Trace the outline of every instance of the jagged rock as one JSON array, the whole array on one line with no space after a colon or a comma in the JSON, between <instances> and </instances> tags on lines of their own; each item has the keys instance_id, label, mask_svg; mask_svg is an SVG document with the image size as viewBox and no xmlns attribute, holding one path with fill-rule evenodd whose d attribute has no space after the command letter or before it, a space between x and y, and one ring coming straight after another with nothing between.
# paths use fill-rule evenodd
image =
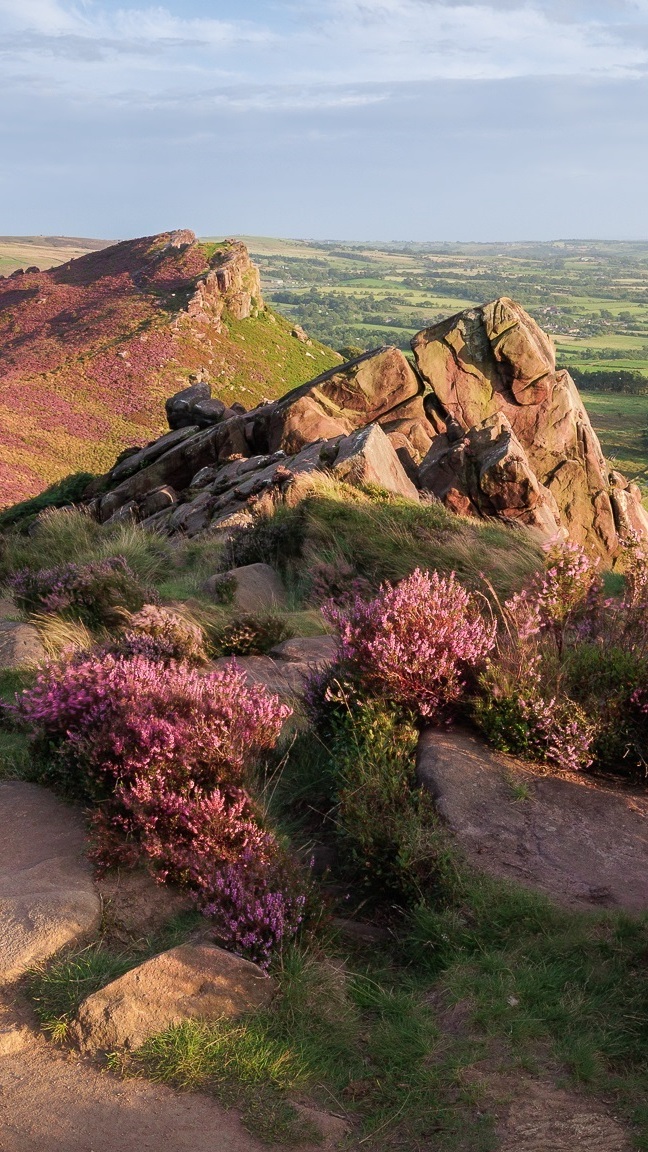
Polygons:
<instances>
[{"instance_id":1,"label":"jagged rock","mask_svg":"<svg viewBox=\"0 0 648 1152\"><path fill-rule=\"evenodd\" d=\"M409 444L409 452L418 465L428 451L435 436L439 430L445 431L445 426L441 429L430 423L425 407L425 401L423 395L416 395L380 418L379 423L386 433L398 433L406 438Z\"/></svg>"},{"instance_id":2,"label":"jagged rock","mask_svg":"<svg viewBox=\"0 0 648 1152\"><path fill-rule=\"evenodd\" d=\"M619 531L623 529L618 508L612 501L607 465L572 378L565 371L556 371L554 348L549 338L517 303L504 298L478 308L473 308L419 333L412 342L419 372L432 389L443 410L459 427L457 438L499 412L507 418L539 484L550 491L558 506L562 524L571 538L609 561L619 548ZM645 534L644 515L639 509L636 494L626 489L627 518L640 523Z\"/></svg>"},{"instance_id":3,"label":"jagged rock","mask_svg":"<svg viewBox=\"0 0 648 1152\"><path fill-rule=\"evenodd\" d=\"M35 666L43 663L47 658L38 631L33 625L5 619L0 621L0 668L4 669Z\"/></svg>"},{"instance_id":4,"label":"jagged rock","mask_svg":"<svg viewBox=\"0 0 648 1152\"><path fill-rule=\"evenodd\" d=\"M294 454L313 441L347 434L375 420L419 392L419 381L405 357L397 348L387 347L365 354L339 368L333 369L288 393L263 413L268 449L274 451L280 448Z\"/></svg>"},{"instance_id":5,"label":"jagged rock","mask_svg":"<svg viewBox=\"0 0 648 1152\"><path fill-rule=\"evenodd\" d=\"M98 511L99 519L104 523L123 505L132 500L138 501L159 487L168 486L179 492L188 487L193 476L202 468L215 464L218 459L218 438L222 427L217 427L191 433L191 429L179 430L189 433L146 467L142 468L100 499Z\"/></svg>"},{"instance_id":6,"label":"jagged rock","mask_svg":"<svg viewBox=\"0 0 648 1152\"><path fill-rule=\"evenodd\" d=\"M268 1006L275 992L275 982L254 964L212 945L185 944L156 956L90 996L80 1006L71 1034L85 1052L110 1052L122 1046L134 1051L151 1036L190 1019L213 1020L236 1017L246 1012Z\"/></svg>"},{"instance_id":7,"label":"jagged rock","mask_svg":"<svg viewBox=\"0 0 648 1152\"><path fill-rule=\"evenodd\" d=\"M231 601L239 611L246 613L263 613L285 607L285 592L279 576L271 566L263 563L256 563L231 569L224 573L218 573L206 580L203 586L204 591L218 601Z\"/></svg>"},{"instance_id":8,"label":"jagged rock","mask_svg":"<svg viewBox=\"0 0 648 1152\"><path fill-rule=\"evenodd\" d=\"M100 918L100 901L94 888L91 868L85 856L85 833L83 817L44 788L20 781L0 782L0 821L3 829L0 839L0 983L10 983L31 966L47 959L60 949L96 927Z\"/></svg>"},{"instance_id":9,"label":"jagged rock","mask_svg":"<svg viewBox=\"0 0 648 1152\"><path fill-rule=\"evenodd\" d=\"M369 484L375 485L411 499L418 501L419 497L417 489L407 475L389 439L378 424L372 424L340 440L336 458L332 468L333 475L338 479L356 486Z\"/></svg>"},{"instance_id":10,"label":"jagged rock","mask_svg":"<svg viewBox=\"0 0 648 1152\"><path fill-rule=\"evenodd\" d=\"M420 469L421 486L430 491L457 513L496 517L525 525L536 530L544 540L555 539L561 535L560 514L556 502L550 491L540 484L530 466L526 453L515 436L506 415L497 413L469 430L460 442L453 441L447 433L436 438Z\"/></svg>"}]
</instances>

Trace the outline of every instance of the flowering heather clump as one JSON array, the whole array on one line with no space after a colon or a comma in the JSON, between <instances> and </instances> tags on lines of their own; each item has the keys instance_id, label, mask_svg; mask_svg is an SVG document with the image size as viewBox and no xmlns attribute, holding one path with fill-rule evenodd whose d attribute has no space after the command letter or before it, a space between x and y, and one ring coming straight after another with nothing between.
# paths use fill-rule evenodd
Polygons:
<instances>
[{"instance_id":1,"label":"flowering heather clump","mask_svg":"<svg viewBox=\"0 0 648 1152\"><path fill-rule=\"evenodd\" d=\"M279 857L273 863L267 862L260 866L260 856L247 847L236 861L214 868L205 890L210 895L203 907L205 915L213 917L217 924L218 937L223 943L244 954L266 968L273 952L294 935L302 921L306 897L302 887L291 873L287 862Z\"/></svg>"},{"instance_id":2,"label":"flowering heather clump","mask_svg":"<svg viewBox=\"0 0 648 1152\"><path fill-rule=\"evenodd\" d=\"M34 572L29 569L23 569L13 575L9 580L17 604L22 610L47 614L58 614L80 620L90 627L115 624L120 618L118 608L137 612L153 594L143 586L122 557L114 557L102 561L79 565L72 563Z\"/></svg>"},{"instance_id":3,"label":"flowering heather clump","mask_svg":"<svg viewBox=\"0 0 648 1152\"><path fill-rule=\"evenodd\" d=\"M473 596L451 575L446 577L417 570L395 587L383 585L375 598L367 603L358 597L347 611L331 607L326 610L327 617L340 630L340 657L376 694L418 711L422 716L431 717L443 711L461 695L467 673L477 672L495 643L495 624L484 619Z\"/></svg>"},{"instance_id":4,"label":"flowering heather clump","mask_svg":"<svg viewBox=\"0 0 648 1152\"><path fill-rule=\"evenodd\" d=\"M545 629L554 635L559 652L562 652L568 630L578 626L582 634L587 633L600 606L602 582L598 572L598 561L589 557L581 546L574 543L562 543L549 550L547 569L530 588L515 595L504 605L522 643Z\"/></svg>"},{"instance_id":5,"label":"flowering heather clump","mask_svg":"<svg viewBox=\"0 0 648 1152\"><path fill-rule=\"evenodd\" d=\"M174 661L200 665L207 659L204 647L204 636L200 626L169 609L149 604L131 617L127 627L116 642L117 651L126 656L143 656L150 660L157 660L167 663Z\"/></svg>"},{"instance_id":6,"label":"flowering heather clump","mask_svg":"<svg viewBox=\"0 0 648 1152\"><path fill-rule=\"evenodd\" d=\"M266 963L271 949L296 930L304 903L298 891L276 885L290 873L275 838L259 826L254 807L243 786L246 770L259 750L272 748L291 709L259 686L247 687L243 675L234 665L204 676L185 665L171 663L165 667L137 655L129 660L107 652L48 666L19 700L17 714L33 727L45 755L43 776L73 793L101 801L91 821L95 839L94 860L102 868L145 860L159 879L184 884L194 891L200 907L221 918L216 929L233 945Z\"/></svg>"},{"instance_id":7,"label":"flowering heather clump","mask_svg":"<svg viewBox=\"0 0 648 1152\"><path fill-rule=\"evenodd\" d=\"M475 718L493 745L502 751L531 758L561 770L578 771L589 767L593 761L592 747L596 732L595 725L590 722L582 708L572 701L564 697L543 698L539 690L527 687L509 695L501 695L496 692L486 692L476 703Z\"/></svg>"}]
</instances>

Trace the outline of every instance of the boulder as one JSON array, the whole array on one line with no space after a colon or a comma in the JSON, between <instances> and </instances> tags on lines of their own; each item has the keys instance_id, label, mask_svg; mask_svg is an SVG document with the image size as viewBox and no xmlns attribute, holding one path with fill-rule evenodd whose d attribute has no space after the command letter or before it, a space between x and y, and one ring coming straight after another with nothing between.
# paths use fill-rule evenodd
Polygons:
<instances>
[{"instance_id":1,"label":"boulder","mask_svg":"<svg viewBox=\"0 0 648 1152\"><path fill-rule=\"evenodd\" d=\"M336 659L338 650L338 639L334 636L326 635L311 637L296 637L283 641L271 650L270 655L277 660L283 660L305 664L321 666L331 663Z\"/></svg>"},{"instance_id":2,"label":"boulder","mask_svg":"<svg viewBox=\"0 0 648 1152\"><path fill-rule=\"evenodd\" d=\"M550 339L518 304L504 297L489 304L473 308L419 333L412 342L419 372L432 389L440 408L459 430L457 438L497 414L505 416L539 484L550 492L558 506L561 522L570 537L609 562L619 549L620 515L612 499L607 464L575 386L568 373L556 370L554 349ZM450 435L450 425L446 419L446 434Z\"/></svg>"},{"instance_id":3,"label":"boulder","mask_svg":"<svg viewBox=\"0 0 648 1152\"><path fill-rule=\"evenodd\" d=\"M238 611L245 613L265 613L285 607L285 592L279 576L271 566L263 563L256 563L232 569L224 573L219 573L207 579L202 587L204 591L219 601L230 599Z\"/></svg>"},{"instance_id":4,"label":"boulder","mask_svg":"<svg viewBox=\"0 0 648 1152\"><path fill-rule=\"evenodd\" d=\"M182 443L197 431L197 426L189 426L167 433L149 445L139 450L128 450L128 455L122 454L118 461L109 474L110 483L116 485L127 479L143 468L152 463L171 449Z\"/></svg>"},{"instance_id":5,"label":"boulder","mask_svg":"<svg viewBox=\"0 0 648 1152\"><path fill-rule=\"evenodd\" d=\"M268 450L274 451L280 448L292 454L318 439L328 439L345 434L374 421L419 392L419 380L401 351L393 347L386 347L365 354L337 368L332 369L288 393L277 402L259 411L265 426Z\"/></svg>"},{"instance_id":6,"label":"boulder","mask_svg":"<svg viewBox=\"0 0 648 1152\"><path fill-rule=\"evenodd\" d=\"M165 408L169 427L173 430L184 428L197 423L192 416L192 412L195 406L202 402L211 401L211 387L206 381L199 381L180 391L165 401Z\"/></svg>"},{"instance_id":7,"label":"boulder","mask_svg":"<svg viewBox=\"0 0 648 1152\"><path fill-rule=\"evenodd\" d=\"M148 517L173 506L178 503L178 497L174 489L167 485L159 487L151 492L145 497L140 509L142 517Z\"/></svg>"},{"instance_id":8,"label":"boulder","mask_svg":"<svg viewBox=\"0 0 648 1152\"><path fill-rule=\"evenodd\" d=\"M211 1020L236 1017L250 1010L266 1007L274 996L275 984L259 967L216 946L204 944L185 944L156 956L90 996L81 1005L71 1033L82 1050L90 1053L110 1052L123 1047L133 1050L141 1046L149 1037L190 1019Z\"/></svg>"},{"instance_id":9,"label":"boulder","mask_svg":"<svg viewBox=\"0 0 648 1152\"><path fill-rule=\"evenodd\" d=\"M104 523L123 505L132 500L138 501L159 487L168 486L179 492L188 487L193 477L202 469L218 462L219 440L222 425L202 431L181 430L188 433L184 438L153 461L119 484L101 498L98 508L98 518Z\"/></svg>"},{"instance_id":10,"label":"boulder","mask_svg":"<svg viewBox=\"0 0 648 1152\"><path fill-rule=\"evenodd\" d=\"M333 475L339 480L356 486L369 484L377 486L413 500L419 501L418 490L407 475L390 440L378 424L372 424L340 440L336 457L332 469Z\"/></svg>"},{"instance_id":11,"label":"boulder","mask_svg":"<svg viewBox=\"0 0 648 1152\"><path fill-rule=\"evenodd\" d=\"M32 625L13 620L0 619L0 668L5 669L10 668L31 667L43 663L47 658L37 629Z\"/></svg>"},{"instance_id":12,"label":"boulder","mask_svg":"<svg viewBox=\"0 0 648 1152\"><path fill-rule=\"evenodd\" d=\"M648 909L648 800L647 796L575 773L550 776L542 766L522 762L486 747L478 738L466 732L429 730L421 735L417 761L417 777L431 792L439 812L456 837L460 848L474 868L546 893L559 904L574 908L610 907L638 914Z\"/></svg>"},{"instance_id":13,"label":"boulder","mask_svg":"<svg viewBox=\"0 0 648 1152\"><path fill-rule=\"evenodd\" d=\"M93 883L92 871L85 855L85 827L82 813L65 804L44 788L20 781L0 782L0 819L3 831L0 841L0 982L10 983L30 967L46 960L60 949L97 927L100 919L100 902Z\"/></svg>"}]
</instances>

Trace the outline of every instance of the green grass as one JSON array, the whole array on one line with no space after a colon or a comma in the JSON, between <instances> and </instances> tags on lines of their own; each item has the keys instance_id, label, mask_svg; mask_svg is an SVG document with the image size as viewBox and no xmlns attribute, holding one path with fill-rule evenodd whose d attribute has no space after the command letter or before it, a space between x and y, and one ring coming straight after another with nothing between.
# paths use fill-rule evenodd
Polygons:
<instances>
[{"instance_id":1,"label":"green grass","mask_svg":"<svg viewBox=\"0 0 648 1152\"><path fill-rule=\"evenodd\" d=\"M361 493L341 485L331 487L324 493L307 499L302 506L307 538L305 553L308 568L315 559L334 562L340 557L372 582L401 579L417 567L444 572L455 571L461 580L474 587L483 587L482 573L486 575L499 593L506 594L523 583L542 565L542 553L526 536L512 529L457 517L439 505L420 505L376 491Z\"/></svg>"},{"instance_id":2,"label":"green grass","mask_svg":"<svg viewBox=\"0 0 648 1152\"><path fill-rule=\"evenodd\" d=\"M593 426L599 437L604 454L610 463L630 478L644 481L648 480L648 440L644 440L643 433L648 427L648 396L636 396L619 394L583 393L582 397Z\"/></svg>"}]
</instances>

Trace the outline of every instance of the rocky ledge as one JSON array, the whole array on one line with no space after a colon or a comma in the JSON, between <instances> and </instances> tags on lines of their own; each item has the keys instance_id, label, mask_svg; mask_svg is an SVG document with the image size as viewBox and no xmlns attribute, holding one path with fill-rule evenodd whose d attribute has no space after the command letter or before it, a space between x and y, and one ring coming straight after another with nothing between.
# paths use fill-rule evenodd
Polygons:
<instances>
[{"instance_id":1,"label":"rocky ledge","mask_svg":"<svg viewBox=\"0 0 648 1152\"><path fill-rule=\"evenodd\" d=\"M313 476L330 475L352 485L372 484L412 500L438 500L455 513L499 520L526 529L542 541L570 538L611 564L630 531L648 539L648 520L638 488L608 466L575 386L567 372L557 370L552 341L518 304L506 298L472 309L419 333L412 342L415 366L395 347L379 348L331 370L279 398L248 411L213 398L208 384L198 379L166 403L170 432L145 448L126 451L88 493L89 508L102 523L131 518L165 532L195 534L209 527L227 527L271 510L277 502L298 500L313 487Z\"/></svg>"}]
</instances>

